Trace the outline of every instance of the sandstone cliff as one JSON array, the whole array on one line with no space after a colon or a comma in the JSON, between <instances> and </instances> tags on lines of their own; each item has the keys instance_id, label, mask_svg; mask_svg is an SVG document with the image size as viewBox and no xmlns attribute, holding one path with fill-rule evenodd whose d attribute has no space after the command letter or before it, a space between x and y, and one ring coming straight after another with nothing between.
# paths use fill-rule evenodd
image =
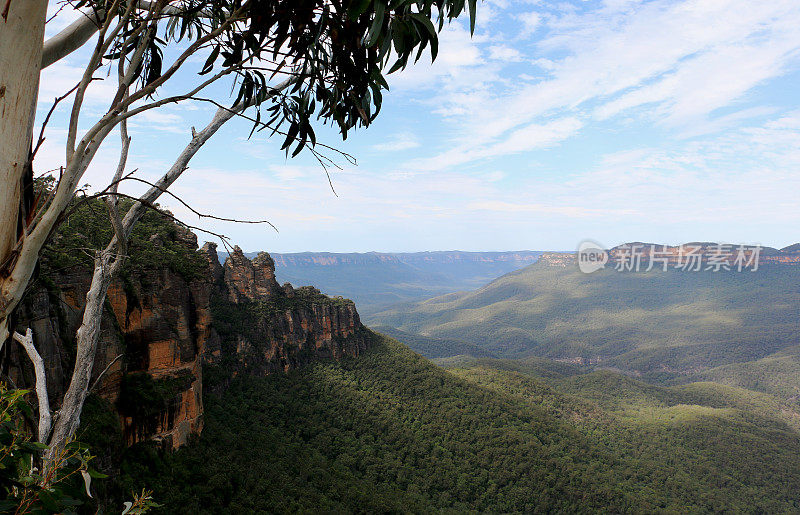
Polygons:
<instances>
[{"instance_id":1,"label":"sandstone cliff","mask_svg":"<svg viewBox=\"0 0 800 515\"><path fill-rule=\"evenodd\" d=\"M276 282L274 262L267 253L260 253L251 262L237 246L220 268L215 245L206 243L203 249L214 275L223 279L217 281L213 307L215 326L221 335L222 349L209 350L207 360L214 362L226 361L233 366L234 374L244 371L261 374L289 370L314 359L356 356L365 350L369 341L368 332L362 325L354 303L346 299L326 297L313 287L294 288L288 283L281 286Z\"/></svg>"},{"instance_id":2,"label":"sandstone cliff","mask_svg":"<svg viewBox=\"0 0 800 515\"><path fill-rule=\"evenodd\" d=\"M209 302L212 281L205 275L183 274L169 268L136 267L134 262L110 287L93 373L94 391L117 408L124 440L128 444L152 438L169 447L176 447L186 442L189 434L202 430L202 366L205 346L217 338L211 326ZM40 277L16 314L18 328L32 327L37 348L48 366L47 377L51 401L57 409L69 380L74 352L74 335L80 323L86 295L91 281L91 269L80 262L64 270L48 268L46 277ZM18 385L31 385L33 375L28 359L16 344L8 344L3 349L3 372ZM196 249L196 237L186 229L175 232L171 242L191 253ZM143 395L142 388L158 392L158 397ZM163 245L163 241L155 241L156 247Z\"/></svg>"},{"instance_id":3,"label":"sandstone cliff","mask_svg":"<svg viewBox=\"0 0 800 515\"><path fill-rule=\"evenodd\" d=\"M94 391L110 403L119 419L123 441L128 445L145 440L155 440L168 449L183 445L191 434L203 430L203 365L212 366L227 374L284 372L314 359L356 356L366 348L369 338L352 301L326 297L314 289L277 285L272 258L264 252L251 261L238 248L221 267L214 244L207 244L198 252L196 238L190 231L169 222L152 222L143 228L138 240L132 242L130 265L111 285L93 372ZM18 329L33 328L36 345L47 364L48 387L53 408L57 410L70 376L74 351L74 335L80 321L91 278L91 263L65 254L56 240L57 251L43 261L43 271L15 315ZM0 372L21 388L32 385L33 374L29 361L16 343L7 343L0 354Z\"/></svg>"}]
</instances>

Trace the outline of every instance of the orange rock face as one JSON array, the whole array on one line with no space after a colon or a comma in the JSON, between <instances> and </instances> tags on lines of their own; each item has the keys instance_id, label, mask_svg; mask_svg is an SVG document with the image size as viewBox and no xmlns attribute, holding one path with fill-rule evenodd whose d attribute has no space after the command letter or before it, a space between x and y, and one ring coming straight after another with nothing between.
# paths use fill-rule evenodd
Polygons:
<instances>
[{"instance_id":1,"label":"orange rock face","mask_svg":"<svg viewBox=\"0 0 800 515\"><path fill-rule=\"evenodd\" d=\"M108 309L105 314L93 370L93 382L101 375L95 391L116 407L126 444L155 439L167 448L178 448L203 429L203 365L218 363L224 355L232 355L236 364L230 376L242 373L264 374L287 371L315 359L356 356L365 350L370 340L352 301L328 298L312 287L295 288L277 285L272 258L264 252L250 262L237 247L221 267L214 244L206 244L201 250L208 263L208 273L189 279L167 268L139 271L114 280L108 291ZM53 408L57 409L70 376L71 350L91 280L91 270L78 267L50 278L59 288L52 292L40 285L29 294L17 313L18 325L34 329L35 343L48 366L48 387ZM33 384L31 365L16 345L5 345L0 360L8 375L21 387ZM212 320L212 297L227 307L227 315L239 320L235 325L226 320ZM178 231L176 239L190 253L198 249L192 233ZM226 328L222 339L214 327Z\"/></svg>"},{"instance_id":2,"label":"orange rock face","mask_svg":"<svg viewBox=\"0 0 800 515\"><path fill-rule=\"evenodd\" d=\"M121 282L115 282L109 290L109 302L126 344L127 374L145 372L155 381L167 381L180 375L192 378L180 390L175 391L161 411L142 420L123 411L121 415L123 433L128 444L147 439L155 439L163 442L165 446L177 447L184 444L191 433L199 433L202 429L202 363L207 342L216 338L212 328L209 303L211 282L207 280L196 280L189 283L175 273L163 272L140 282L130 282L124 289ZM119 388L109 389L104 394L111 402L116 402L120 394Z\"/></svg>"},{"instance_id":3,"label":"orange rock face","mask_svg":"<svg viewBox=\"0 0 800 515\"><path fill-rule=\"evenodd\" d=\"M273 259L266 253L260 253L251 263L237 246L222 266L224 279L218 285L217 295L229 303L229 308L247 314L245 321L222 336L228 353L233 353L238 364L238 372L264 374L287 371L315 359L338 359L348 356L357 356L366 349L369 339L353 303L344 299L326 297L314 288L306 287L295 289L288 283L282 287L276 282ZM218 261L215 248L203 247L213 268ZM207 359L213 362L216 356L207 354Z\"/></svg>"},{"instance_id":4,"label":"orange rock face","mask_svg":"<svg viewBox=\"0 0 800 515\"><path fill-rule=\"evenodd\" d=\"M166 447L178 447L186 442L190 434L202 431L202 364L206 346L218 349L217 337L212 328L209 304L212 282L208 277L189 281L179 274L165 268L129 274L112 282L108 292L108 309L102 321L100 338L93 368L93 382L102 374L95 391L118 409L124 438L128 444L148 439L160 441ZM31 326L34 330L35 343L48 366L47 375L51 404L57 410L71 374L70 365L75 332L79 326L86 295L91 283L91 269L77 267L50 279L59 289L50 292L40 285L25 299L17 314L19 327ZM145 374L156 382L181 377L180 388L145 420L119 407L120 397L124 395L124 378L134 374ZM17 345L6 346L2 360L12 378L19 386L32 384L33 377L26 357L19 354ZM188 231L177 235L190 253L196 251L196 243Z\"/></svg>"}]
</instances>

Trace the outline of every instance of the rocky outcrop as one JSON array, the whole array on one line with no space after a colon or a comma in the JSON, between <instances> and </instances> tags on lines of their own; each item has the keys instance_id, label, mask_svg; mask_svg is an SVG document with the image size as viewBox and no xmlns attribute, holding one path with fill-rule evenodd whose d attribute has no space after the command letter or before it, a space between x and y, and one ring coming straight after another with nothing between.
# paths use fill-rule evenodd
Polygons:
<instances>
[{"instance_id":1,"label":"rocky outcrop","mask_svg":"<svg viewBox=\"0 0 800 515\"><path fill-rule=\"evenodd\" d=\"M275 269L273 259L265 252L261 252L251 262L245 255L237 245L224 263L224 282L227 287L229 297L232 302L237 303L247 300L251 301L265 299L278 292L279 288L275 276Z\"/></svg>"},{"instance_id":2,"label":"rocky outcrop","mask_svg":"<svg viewBox=\"0 0 800 515\"><path fill-rule=\"evenodd\" d=\"M313 360L327 358L339 359L348 356L357 356L367 348L369 340L368 331L363 327L353 302L342 298L325 296L313 287L294 288L288 283L280 287L276 280L274 263L269 254L261 252L251 262L237 246L224 262L224 281L217 285L217 311L214 316L223 341L222 357L233 363L235 374L244 372L262 374L287 371ZM218 262L214 246L204 247L210 263ZM216 360L218 356L209 356L210 361Z\"/></svg>"},{"instance_id":3,"label":"rocky outcrop","mask_svg":"<svg viewBox=\"0 0 800 515\"><path fill-rule=\"evenodd\" d=\"M126 444L155 439L168 449L180 446L203 428L203 365L219 366L229 377L244 373L265 374L283 372L317 359L356 356L365 350L370 340L352 301L328 297L311 287L296 288L276 283L273 259L265 252L250 261L237 246L222 266L219 261L215 245L207 242L198 252L196 238L189 230L172 225L142 243L141 254L153 260L146 264L134 254L127 270L111 284L93 371L94 390L116 408ZM91 283L91 270L84 262L56 272L52 267L43 273L16 313L17 329L33 328L36 346L47 364L48 387L53 408L57 409L69 381L74 353L74 335L80 323L86 295ZM28 359L16 344L6 344L0 354L1 373L22 388L33 384L33 372ZM172 257L172 261L161 260L161 252Z\"/></svg>"},{"instance_id":4,"label":"rocky outcrop","mask_svg":"<svg viewBox=\"0 0 800 515\"><path fill-rule=\"evenodd\" d=\"M544 252L539 258L537 262L540 266L544 266L563 267L574 266L576 262L575 259L575 254L570 253L552 252Z\"/></svg>"},{"instance_id":5,"label":"rocky outcrop","mask_svg":"<svg viewBox=\"0 0 800 515\"><path fill-rule=\"evenodd\" d=\"M212 330L210 307L211 281L205 275L190 278L168 268L146 269L131 268L111 283L93 370L94 391L117 407L125 442L129 444L153 438L167 447L177 447L186 442L189 434L201 432L203 421L202 388L202 364L206 345L218 346L216 333ZM51 272L37 283L16 314L18 328L32 327L37 348L48 365L47 376L50 396L56 410L69 380L74 346L74 335L80 323L86 295L91 283L91 269L77 265L65 272ZM27 357L21 354L18 345L7 345L3 357L3 372L19 385L31 385L33 376ZM133 400L140 396L124 378L143 373L161 390L163 398L158 406L137 406ZM188 254L196 251L196 238L185 229L175 236ZM171 389L160 388L166 384L174 384Z\"/></svg>"}]
</instances>

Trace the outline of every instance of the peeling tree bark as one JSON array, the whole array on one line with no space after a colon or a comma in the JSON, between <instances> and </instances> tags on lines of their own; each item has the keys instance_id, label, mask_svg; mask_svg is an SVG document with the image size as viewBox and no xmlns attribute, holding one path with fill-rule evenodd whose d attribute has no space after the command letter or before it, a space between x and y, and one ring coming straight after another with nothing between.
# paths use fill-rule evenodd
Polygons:
<instances>
[{"instance_id":1,"label":"peeling tree bark","mask_svg":"<svg viewBox=\"0 0 800 515\"><path fill-rule=\"evenodd\" d=\"M0 20L0 70L13 71L0 76L0 277L7 274L7 268L2 265L14 262L13 250L18 239L19 217L22 196L21 185L29 159L43 45L47 0L26 0L11 2L7 21ZM10 310L7 305L12 302L0 293L0 343L9 337L9 329L5 319Z\"/></svg>"}]
</instances>

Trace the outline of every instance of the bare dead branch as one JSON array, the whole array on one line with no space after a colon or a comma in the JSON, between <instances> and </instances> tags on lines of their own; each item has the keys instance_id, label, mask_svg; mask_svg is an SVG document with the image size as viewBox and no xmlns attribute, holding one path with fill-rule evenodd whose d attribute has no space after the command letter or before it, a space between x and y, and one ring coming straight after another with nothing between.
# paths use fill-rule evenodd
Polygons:
<instances>
[{"instance_id":1,"label":"bare dead branch","mask_svg":"<svg viewBox=\"0 0 800 515\"><path fill-rule=\"evenodd\" d=\"M267 220L245 220L230 218L220 217L198 211L181 198L167 189L161 187L156 184L141 178L129 176L127 176L121 180L130 180L143 183L158 189L163 193L165 193L176 200L194 214L200 218L205 218L219 221L232 222L244 224L269 224L277 233L278 230L272 223ZM116 196L116 192L108 192L104 195Z\"/></svg>"},{"instance_id":2,"label":"bare dead branch","mask_svg":"<svg viewBox=\"0 0 800 515\"><path fill-rule=\"evenodd\" d=\"M202 232L211 235L220 239L226 249L232 249L229 243L230 238L222 234L189 224L184 222L171 213L150 202L141 200L141 198L132 196L124 193L113 193L115 196L128 199L133 200L140 204L145 208L152 210L184 227ZM113 195L109 191L102 195ZM102 194L94 194L95 197L100 196Z\"/></svg>"},{"instance_id":3,"label":"bare dead branch","mask_svg":"<svg viewBox=\"0 0 800 515\"><path fill-rule=\"evenodd\" d=\"M99 384L102 378L118 360L122 358L125 354L118 354L100 373L92 384L89 388L90 392L94 390Z\"/></svg>"},{"instance_id":4,"label":"bare dead branch","mask_svg":"<svg viewBox=\"0 0 800 515\"><path fill-rule=\"evenodd\" d=\"M118 197L112 195L104 198L107 205L112 226L116 235L118 244L118 255L117 259L122 259L122 257L127 251L127 240L118 207ZM109 188L111 193L116 193L118 189L118 185L124 172L127 161L131 139L128 134L127 127L127 120L120 121L120 128L121 148L119 162L114 176ZM125 82L126 75L125 71L124 60L120 59L118 67L118 75L119 89L122 93L124 99L128 93L128 88Z\"/></svg>"},{"instance_id":5,"label":"bare dead branch","mask_svg":"<svg viewBox=\"0 0 800 515\"><path fill-rule=\"evenodd\" d=\"M33 160L37 152L42 144L45 140L44 135L45 130L50 119L57 106L61 101L65 99L75 91L80 85L80 83L77 84L63 95L55 98L53 104L49 110L42 125L37 143L31 155L31 160Z\"/></svg>"},{"instance_id":6,"label":"bare dead branch","mask_svg":"<svg viewBox=\"0 0 800 515\"><path fill-rule=\"evenodd\" d=\"M45 365L41 356L34 346L32 328L27 328L25 336L15 331L13 333L13 337L25 350L33 365L36 379L35 387L39 408L38 437L38 442L45 443L50 432L52 420L46 383Z\"/></svg>"},{"instance_id":7,"label":"bare dead branch","mask_svg":"<svg viewBox=\"0 0 800 515\"><path fill-rule=\"evenodd\" d=\"M259 130L268 129L277 134L287 136L286 132L277 129L264 122L243 114L243 110L237 110L236 106L232 107L227 107L216 101L210 98L191 96L190 98L193 100L209 103L220 109L232 112L236 116L251 122L260 128ZM341 150L326 144L317 142L316 146L329 150L340 155L352 165L357 166L357 159L350 154ZM336 166L334 162L329 158L322 156L331 164L341 169L341 167ZM298 80L296 77L294 80Z\"/></svg>"}]
</instances>

